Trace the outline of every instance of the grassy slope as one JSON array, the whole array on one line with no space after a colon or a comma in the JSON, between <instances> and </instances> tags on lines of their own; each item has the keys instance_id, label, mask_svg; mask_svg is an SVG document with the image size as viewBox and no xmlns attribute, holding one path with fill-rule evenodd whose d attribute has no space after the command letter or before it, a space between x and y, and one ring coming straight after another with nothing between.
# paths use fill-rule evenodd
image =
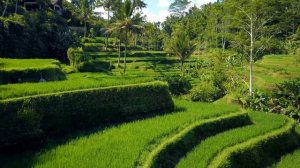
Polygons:
<instances>
[{"instance_id":1,"label":"grassy slope","mask_svg":"<svg viewBox=\"0 0 300 168\"><path fill-rule=\"evenodd\" d=\"M141 83L155 80L156 79L161 76L160 72L162 71L166 74L172 75L173 74L178 74L179 72L178 68L174 68L174 65L159 63L155 65L155 69L153 66L153 62L144 60L142 59L154 59L150 57L143 57L141 58L135 57L130 58L135 61L127 65L128 69L127 70L126 75L121 75L122 70L116 69L109 73L76 73L67 75L67 80L61 81L57 81L42 83L28 83L16 84L0 85L0 100L2 99L18 97L47 93L65 91L81 89L87 88L91 88L111 86L128 84ZM19 60L14 60L16 66L21 67L17 64L21 61ZM43 63L47 63L51 65L52 60L48 60ZM33 62L28 63L28 66L32 66L35 61L31 61ZM170 60L168 58L164 58L161 60ZM137 60L143 62L135 62ZM12 63L9 67L13 67ZM44 64L39 64L42 66Z\"/></svg>"},{"instance_id":2,"label":"grassy slope","mask_svg":"<svg viewBox=\"0 0 300 168\"><path fill-rule=\"evenodd\" d=\"M200 143L197 147L184 158L181 160L177 166L179 168L190 168L194 167L201 168L207 167L213 158L219 153L226 148L243 142L251 138L264 134L273 130L279 128L285 124L285 117L273 114L261 113L254 112L249 114L251 118L255 124L248 126L235 129L225 132L209 138Z\"/></svg>"},{"instance_id":3,"label":"grassy slope","mask_svg":"<svg viewBox=\"0 0 300 168\"><path fill-rule=\"evenodd\" d=\"M300 63L296 63L296 57L293 55L266 55L268 56L264 56L262 60L258 61L254 64L253 72L254 78L254 84L256 88L264 89L266 90L274 88L276 83L278 83L295 78L300 76ZM244 74L248 76L248 69L243 69Z\"/></svg>"},{"instance_id":4,"label":"grassy slope","mask_svg":"<svg viewBox=\"0 0 300 168\"><path fill-rule=\"evenodd\" d=\"M177 100L176 105L182 108L186 108L185 112L179 112L164 116L156 117L151 119L134 122L112 128L87 136L76 139L58 147L39 153L34 157L30 159L24 159L21 161L15 161L7 160L6 162L0 161L6 167L24 167L28 166L39 167L134 167L136 161L142 151L146 149L148 145L156 142L173 132L182 128L189 123L198 120L210 118L238 111L238 107L227 105L215 105L204 103L193 103Z\"/></svg>"},{"instance_id":5,"label":"grassy slope","mask_svg":"<svg viewBox=\"0 0 300 168\"><path fill-rule=\"evenodd\" d=\"M273 167L278 168L295 168L299 167L300 163L300 149L299 149L297 150L296 150L292 153L282 157L280 161L280 162L273 166ZM300 139L300 126L297 126L296 129L296 131L299 136Z\"/></svg>"},{"instance_id":6,"label":"grassy slope","mask_svg":"<svg viewBox=\"0 0 300 168\"><path fill-rule=\"evenodd\" d=\"M37 68L45 68L50 66L51 67L56 66L60 64L59 61L52 59L10 59L0 58L0 70L4 70L19 69Z\"/></svg>"},{"instance_id":7,"label":"grassy slope","mask_svg":"<svg viewBox=\"0 0 300 168\"><path fill-rule=\"evenodd\" d=\"M155 80L151 77L145 77L127 76L125 77L106 74L94 73L74 73L76 74L71 74L67 76L68 80L61 81L57 81L42 83L30 83L16 84L0 85L0 99L19 97L39 94L56 92L74 90L80 89L91 88L103 87L121 85L128 84L141 83Z\"/></svg>"}]
</instances>

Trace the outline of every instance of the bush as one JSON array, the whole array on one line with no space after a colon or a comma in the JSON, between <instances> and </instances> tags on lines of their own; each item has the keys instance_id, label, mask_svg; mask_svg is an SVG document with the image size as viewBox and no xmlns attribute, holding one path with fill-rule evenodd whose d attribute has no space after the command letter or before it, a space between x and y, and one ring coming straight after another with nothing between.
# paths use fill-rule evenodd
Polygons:
<instances>
[{"instance_id":1,"label":"bush","mask_svg":"<svg viewBox=\"0 0 300 168\"><path fill-rule=\"evenodd\" d=\"M111 66L110 62L106 62L97 60L92 60L94 61L89 61L80 63L77 68L79 72L104 72L109 71L111 70Z\"/></svg>"},{"instance_id":2,"label":"bush","mask_svg":"<svg viewBox=\"0 0 300 168\"><path fill-rule=\"evenodd\" d=\"M190 97L192 101L212 102L220 98L225 95L224 94L223 91L219 88L213 85L213 83L200 83L192 89L190 93Z\"/></svg>"},{"instance_id":3,"label":"bush","mask_svg":"<svg viewBox=\"0 0 300 168\"><path fill-rule=\"evenodd\" d=\"M0 55L4 57L15 58L49 58L54 57L58 58L62 60L66 59L67 49L73 45L77 45L78 41L78 35L68 29L66 20L51 10L40 10L35 12L25 12L23 16L17 15L13 15L9 17L0 17Z\"/></svg>"},{"instance_id":4,"label":"bush","mask_svg":"<svg viewBox=\"0 0 300 168\"><path fill-rule=\"evenodd\" d=\"M120 122L134 119L156 114L161 114L173 111L174 105L166 84L159 82L153 82L150 83L104 88L90 89L49 94L21 98L11 99L0 101L0 147L7 146L27 140L33 134L38 133L39 137L43 133L46 135L53 135L66 133L79 129L84 129L89 128L103 124L113 122Z\"/></svg>"},{"instance_id":5,"label":"bush","mask_svg":"<svg viewBox=\"0 0 300 168\"><path fill-rule=\"evenodd\" d=\"M258 91L255 91L251 97L247 97L246 99L242 101L242 103L245 108L249 108L254 110L270 112L284 114L293 118L300 122L300 78L290 81L288 81L278 84L276 89L274 89L272 94L269 94Z\"/></svg>"},{"instance_id":6,"label":"bush","mask_svg":"<svg viewBox=\"0 0 300 168\"><path fill-rule=\"evenodd\" d=\"M77 67L77 65L81 62L82 62L84 56L83 49L81 48L69 48L67 52L67 55L71 66L76 67Z\"/></svg>"},{"instance_id":7,"label":"bush","mask_svg":"<svg viewBox=\"0 0 300 168\"><path fill-rule=\"evenodd\" d=\"M192 87L191 83L190 82L187 78L180 76L165 76L163 80L167 81L168 85L169 85L169 89L172 94L177 96L189 93L189 91Z\"/></svg>"}]
</instances>

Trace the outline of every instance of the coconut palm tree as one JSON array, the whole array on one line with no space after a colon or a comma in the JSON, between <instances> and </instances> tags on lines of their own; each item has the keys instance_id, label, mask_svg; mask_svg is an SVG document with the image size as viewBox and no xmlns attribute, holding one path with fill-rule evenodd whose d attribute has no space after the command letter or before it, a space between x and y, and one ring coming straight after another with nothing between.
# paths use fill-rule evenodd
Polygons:
<instances>
[{"instance_id":1,"label":"coconut palm tree","mask_svg":"<svg viewBox=\"0 0 300 168\"><path fill-rule=\"evenodd\" d=\"M134 8L134 4L129 0L125 0L123 7L122 14L115 23L112 23L109 27L108 31L106 32L117 32L120 34L124 34L125 40L124 62L124 66L123 69L125 74L126 68L127 48L128 43L128 39L129 33L134 34L141 34L144 29L144 24L143 26L144 20L143 22L144 17L139 13L137 13L133 15ZM119 41L121 38L120 37L119 35Z\"/></svg>"},{"instance_id":2,"label":"coconut palm tree","mask_svg":"<svg viewBox=\"0 0 300 168\"><path fill-rule=\"evenodd\" d=\"M114 23L114 24L108 26L108 27L105 33L108 34L115 35L113 36L117 37L119 42L118 43L119 47L118 45L118 65L116 66L120 67L121 50L121 46L122 42L121 44L122 35L122 31L121 27L118 23Z\"/></svg>"},{"instance_id":3,"label":"coconut palm tree","mask_svg":"<svg viewBox=\"0 0 300 168\"><path fill-rule=\"evenodd\" d=\"M172 34L172 36L169 42L166 47L167 52L177 57L180 63L181 72L183 73L184 71L184 64L186 60L190 57L195 50L196 48L196 43L191 42L188 35L185 31L183 27L184 26L178 26Z\"/></svg>"},{"instance_id":4,"label":"coconut palm tree","mask_svg":"<svg viewBox=\"0 0 300 168\"><path fill-rule=\"evenodd\" d=\"M84 26L84 37L86 37L87 21L88 17L92 14L93 9L96 7L97 1L98 0L71 0L72 3L78 8L79 8L80 15L83 20Z\"/></svg>"}]
</instances>

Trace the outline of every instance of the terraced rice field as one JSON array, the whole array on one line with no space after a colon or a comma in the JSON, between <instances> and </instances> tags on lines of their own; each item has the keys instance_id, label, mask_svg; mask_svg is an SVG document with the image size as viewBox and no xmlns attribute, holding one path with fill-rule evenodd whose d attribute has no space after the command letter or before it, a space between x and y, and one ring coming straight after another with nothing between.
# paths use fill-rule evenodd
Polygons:
<instances>
[{"instance_id":1,"label":"terraced rice field","mask_svg":"<svg viewBox=\"0 0 300 168\"><path fill-rule=\"evenodd\" d=\"M250 147L265 146L261 142L273 145L279 141L286 144L281 148L272 145L273 150L267 149L267 152L276 152L267 157L261 153L261 159L267 160L271 158L270 162L264 162L269 165L276 158L297 145L293 131L296 122L283 116L278 115L254 112L247 113L242 111L236 106L220 104L194 103L179 100L175 100L177 108L177 112L170 114L124 124L72 140L64 144L43 150L29 157L18 160L5 159L0 161L5 167L97 167L184 167L188 168L193 167L207 167L222 158L224 152L231 156L225 159L221 159L222 162L231 161L242 156L251 156L252 150L256 151L260 154L260 151ZM235 155L230 149L245 145L245 150L251 154L240 152L241 156ZM281 141L281 135L291 138L291 141ZM261 163L259 159L257 163Z\"/></svg>"},{"instance_id":2,"label":"terraced rice field","mask_svg":"<svg viewBox=\"0 0 300 168\"><path fill-rule=\"evenodd\" d=\"M282 157L280 161L272 166L274 168L295 168L299 167L300 163L300 149L295 150L293 153L290 153ZM296 131L300 139L300 126L297 126L296 129Z\"/></svg>"},{"instance_id":3,"label":"terraced rice field","mask_svg":"<svg viewBox=\"0 0 300 168\"><path fill-rule=\"evenodd\" d=\"M60 65L60 62L54 59L12 59L0 58L0 70L8 70L25 69L36 68L34 69L40 68L57 67L55 66Z\"/></svg>"},{"instance_id":4,"label":"terraced rice field","mask_svg":"<svg viewBox=\"0 0 300 168\"><path fill-rule=\"evenodd\" d=\"M266 55L268 56L264 56L262 60L260 60L255 63L253 68L254 84L256 87L261 89L268 90L274 88L276 83L278 83L282 82L286 80L290 80L294 78L299 77L300 71L300 63L295 60L297 59L295 55ZM248 68L242 70L244 74L248 76Z\"/></svg>"}]
</instances>

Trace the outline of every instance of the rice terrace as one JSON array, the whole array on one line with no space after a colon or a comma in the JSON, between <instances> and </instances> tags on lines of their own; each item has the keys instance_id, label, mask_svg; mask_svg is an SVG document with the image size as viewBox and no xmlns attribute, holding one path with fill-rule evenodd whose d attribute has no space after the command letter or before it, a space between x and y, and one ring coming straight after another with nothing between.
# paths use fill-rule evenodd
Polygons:
<instances>
[{"instance_id":1,"label":"rice terrace","mask_svg":"<svg viewBox=\"0 0 300 168\"><path fill-rule=\"evenodd\" d=\"M183 168L300 168L300 0L122 0L0 0L0 168Z\"/></svg>"}]
</instances>

